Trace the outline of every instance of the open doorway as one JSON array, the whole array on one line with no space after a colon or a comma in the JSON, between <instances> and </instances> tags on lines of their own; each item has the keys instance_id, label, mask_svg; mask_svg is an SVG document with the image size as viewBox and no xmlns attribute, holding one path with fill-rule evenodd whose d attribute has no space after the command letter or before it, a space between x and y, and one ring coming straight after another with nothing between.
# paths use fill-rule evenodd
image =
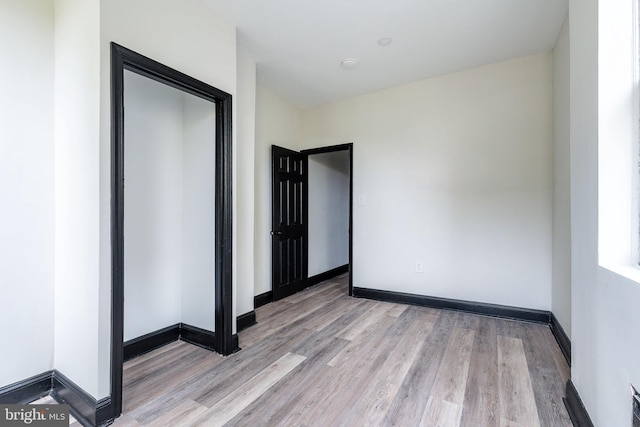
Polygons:
<instances>
[{"instance_id":1,"label":"open doorway","mask_svg":"<svg viewBox=\"0 0 640 427\"><path fill-rule=\"evenodd\" d=\"M350 203L350 150L345 150L312 153L308 155L308 186L309 190L308 201L309 244L308 249L308 275L307 286L311 286L349 271L350 261L349 257Z\"/></svg>"},{"instance_id":2,"label":"open doorway","mask_svg":"<svg viewBox=\"0 0 640 427\"><path fill-rule=\"evenodd\" d=\"M125 134L124 239L124 360L166 344L166 339L178 339L183 329L196 328L213 333L215 329L214 307L215 173L215 103L174 88L126 69L124 75ZM212 346L212 340L205 338L191 343L206 347ZM160 339L158 331L162 331L166 338Z\"/></svg>"},{"instance_id":3,"label":"open doorway","mask_svg":"<svg viewBox=\"0 0 640 427\"><path fill-rule=\"evenodd\" d=\"M273 300L278 300L308 287L349 271L349 295L353 294L352 268L353 256L352 221L353 189L353 143L298 151L272 146L272 286Z\"/></svg>"},{"instance_id":4,"label":"open doorway","mask_svg":"<svg viewBox=\"0 0 640 427\"><path fill-rule=\"evenodd\" d=\"M111 167L112 299L111 403L113 418L121 415L125 327L125 285L135 283L140 289L127 289L127 298L141 301L151 293L158 292L153 302L162 307L127 308L127 338L138 336L126 342L153 346L155 341L170 340L176 333L182 339L227 355L238 349L237 336L232 334L232 283L231 272L232 212L231 95L112 42L112 136ZM125 90L131 122L125 122ZM157 331L154 326L180 321ZM188 312L188 319L176 313ZM128 181L125 192L125 176Z\"/></svg>"}]
</instances>

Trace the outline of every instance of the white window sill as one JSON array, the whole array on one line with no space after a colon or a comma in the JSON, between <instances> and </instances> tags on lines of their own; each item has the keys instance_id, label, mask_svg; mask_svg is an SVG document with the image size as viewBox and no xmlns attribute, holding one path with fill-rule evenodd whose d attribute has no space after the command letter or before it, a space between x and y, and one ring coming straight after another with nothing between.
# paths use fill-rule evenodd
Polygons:
<instances>
[{"instance_id":1,"label":"white window sill","mask_svg":"<svg viewBox=\"0 0 640 427\"><path fill-rule=\"evenodd\" d=\"M621 265L607 264L601 264L600 267L605 269L616 274L636 283L640 285L640 266Z\"/></svg>"}]
</instances>

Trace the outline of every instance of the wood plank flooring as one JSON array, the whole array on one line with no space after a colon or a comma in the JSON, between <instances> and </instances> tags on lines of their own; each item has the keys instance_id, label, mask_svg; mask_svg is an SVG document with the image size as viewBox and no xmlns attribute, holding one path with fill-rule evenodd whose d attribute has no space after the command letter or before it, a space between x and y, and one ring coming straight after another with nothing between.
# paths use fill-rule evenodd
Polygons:
<instances>
[{"instance_id":1,"label":"wood plank flooring","mask_svg":"<svg viewBox=\"0 0 640 427\"><path fill-rule=\"evenodd\" d=\"M569 369L548 327L544 325L505 320L456 312L351 298L347 296L347 277L343 276L256 310L258 324L238 334L242 351L225 358L189 344L176 342L126 363L124 369L123 415L115 422L114 426L219 426L432 426L561 427L572 426L562 402Z\"/></svg>"}]
</instances>

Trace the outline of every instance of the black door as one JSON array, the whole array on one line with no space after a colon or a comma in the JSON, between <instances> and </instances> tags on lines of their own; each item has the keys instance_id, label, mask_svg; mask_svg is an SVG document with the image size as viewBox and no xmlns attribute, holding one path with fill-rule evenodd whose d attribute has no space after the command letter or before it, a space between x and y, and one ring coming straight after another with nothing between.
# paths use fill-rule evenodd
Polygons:
<instances>
[{"instance_id":1,"label":"black door","mask_svg":"<svg viewBox=\"0 0 640 427\"><path fill-rule=\"evenodd\" d=\"M272 150L272 286L274 300L281 299L304 288L307 277L307 255L308 245L307 202L308 198L307 187L307 156L297 152L273 145Z\"/></svg>"}]
</instances>

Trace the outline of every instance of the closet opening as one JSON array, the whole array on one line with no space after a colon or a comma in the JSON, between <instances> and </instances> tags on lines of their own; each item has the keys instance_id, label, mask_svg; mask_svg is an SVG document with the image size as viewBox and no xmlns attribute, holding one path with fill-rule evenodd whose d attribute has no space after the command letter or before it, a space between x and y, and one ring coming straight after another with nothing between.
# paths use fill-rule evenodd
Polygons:
<instances>
[{"instance_id":1,"label":"closet opening","mask_svg":"<svg viewBox=\"0 0 640 427\"><path fill-rule=\"evenodd\" d=\"M112 169L112 314L111 397L114 419L122 412L123 361L178 339L227 355L238 349L237 335L232 334L232 283L231 272L232 212L231 95L112 42Z\"/></svg>"}]
</instances>

